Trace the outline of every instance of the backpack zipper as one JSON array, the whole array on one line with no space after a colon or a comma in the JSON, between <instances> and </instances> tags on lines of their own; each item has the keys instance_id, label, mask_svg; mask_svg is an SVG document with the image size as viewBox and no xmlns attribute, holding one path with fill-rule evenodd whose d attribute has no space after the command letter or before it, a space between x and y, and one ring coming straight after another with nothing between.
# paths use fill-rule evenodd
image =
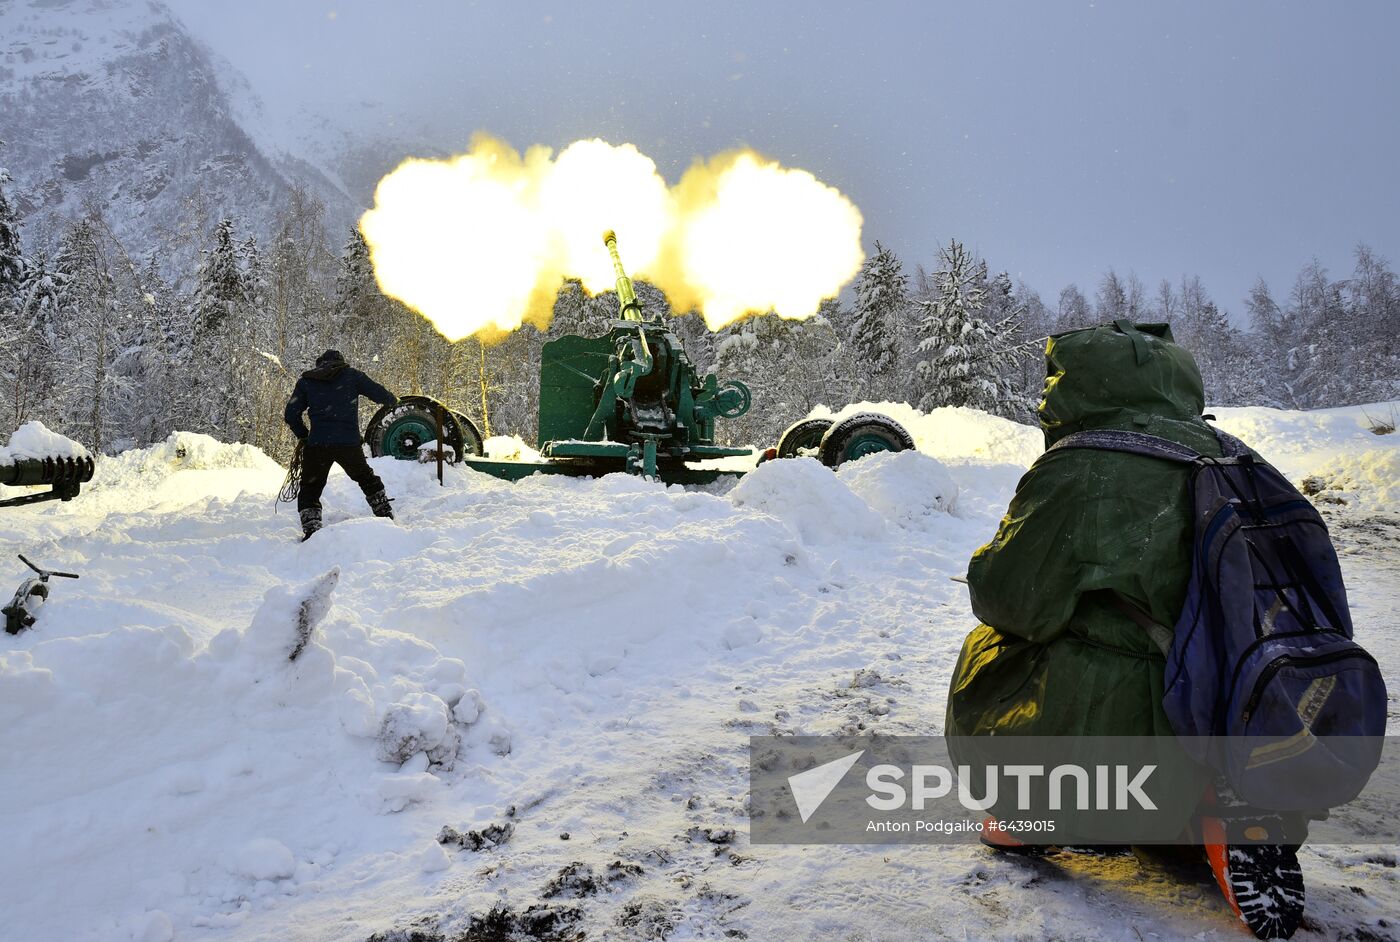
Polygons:
<instances>
[{"instance_id":1,"label":"backpack zipper","mask_svg":"<svg viewBox=\"0 0 1400 942\"><path fill-rule=\"evenodd\" d=\"M1295 655L1281 655L1268 662L1261 672L1241 715L1241 723L1247 723L1263 695L1265 686L1282 667L1295 664L1318 665L1351 658L1361 658L1376 664L1375 658L1363 649L1358 648L1335 651L1320 655L1303 656Z\"/></svg>"}]
</instances>

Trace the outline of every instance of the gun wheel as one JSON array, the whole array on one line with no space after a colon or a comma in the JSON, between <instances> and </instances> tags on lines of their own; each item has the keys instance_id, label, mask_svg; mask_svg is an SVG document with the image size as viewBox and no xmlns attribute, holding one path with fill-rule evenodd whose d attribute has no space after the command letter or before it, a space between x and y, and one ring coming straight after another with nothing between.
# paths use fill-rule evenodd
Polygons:
<instances>
[{"instance_id":1,"label":"gun wheel","mask_svg":"<svg viewBox=\"0 0 1400 942\"><path fill-rule=\"evenodd\" d=\"M467 456L484 456L484 438L472 419L463 413L457 412L454 414L463 433L463 445Z\"/></svg>"},{"instance_id":2,"label":"gun wheel","mask_svg":"<svg viewBox=\"0 0 1400 942\"><path fill-rule=\"evenodd\" d=\"M781 434L777 447L777 458L789 458L803 456L816 457L823 437L833 424L832 420L823 418L808 418L792 424Z\"/></svg>"},{"instance_id":3,"label":"gun wheel","mask_svg":"<svg viewBox=\"0 0 1400 942\"><path fill-rule=\"evenodd\" d=\"M403 460L417 460L421 445L436 440L438 415L441 416L444 451L450 461L458 461L463 454L482 455L482 442L480 434L469 420L463 425L463 418L432 398L423 396L406 396L397 405L380 408L366 428L365 439L373 456L389 456Z\"/></svg>"},{"instance_id":4,"label":"gun wheel","mask_svg":"<svg viewBox=\"0 0 1400 942\"><path fill-rule=\"evenodd\" d=\"M728 380L721 385L719 390L721 399L726 405L718 412L718 416L724 418L736 418L749 412L752 402L751 392L747 385L737 380Z\"/></svg>"},{"instance_id":5,"label":"gun wheel","mask_svg":"<svg viewBox=\"0 0 1400 942\"><path fill-rule=\"evenodd\" d=\"M823 463L833 468L877 452L909 450L915 448L913 438L902 425L884 415L873 413L858 413L838 422L826 431L819 444L818 457Z\"/></svg>"}]
</instances>

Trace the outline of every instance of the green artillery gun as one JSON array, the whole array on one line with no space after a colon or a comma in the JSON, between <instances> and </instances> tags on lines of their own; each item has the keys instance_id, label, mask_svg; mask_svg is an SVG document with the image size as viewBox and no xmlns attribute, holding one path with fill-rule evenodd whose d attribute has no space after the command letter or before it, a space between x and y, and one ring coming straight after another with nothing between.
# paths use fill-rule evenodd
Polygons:
<instances>
[{"instance_id":1,"label":"green artillery gun","mask_svg":"<svg viewBox=\"0 0 1400 942\"><path fill-rule=\"evenodd\" d=\"M22 495L0 501L0 506L13 506L51 500L69 501L78 495L82 484L91 480L94 472L94 463L91 457L65 457L15 458L0 460L0 485L15 487L30 486L49 486L49 491Z\"/></svg>"},{"instance_id":2,"label":"green artillery gun","mask_svg":"<svg viewBox=\"0 0 1400 942\"><path fill-rule=\"evenodd\" d=\"M613 261L620 317L602 337L565 336L544 344L541 358L538 437L541 461L506 461L483 458L481 434L469 418L426 396L405 397L398 405L381 409L367 426L365 440L373 454L417 459L424 443L438 441L469 468L516 481L537 472L590 476L622 471L669 483L700 484L745 472L702 465L713 460L732 457L766 458L813 454L831 466L876 451L913 448L913 440L901 426L884 416L866 413L836 423L823 419L804 420L787 429L777 448L764 451L715 445L716 420L743 416L752 405L750 391L743 383L697 372L678 337L661 319L645 317L622 263L615 234L610 230L602 237Z\"/></svg>"}]
</instances>

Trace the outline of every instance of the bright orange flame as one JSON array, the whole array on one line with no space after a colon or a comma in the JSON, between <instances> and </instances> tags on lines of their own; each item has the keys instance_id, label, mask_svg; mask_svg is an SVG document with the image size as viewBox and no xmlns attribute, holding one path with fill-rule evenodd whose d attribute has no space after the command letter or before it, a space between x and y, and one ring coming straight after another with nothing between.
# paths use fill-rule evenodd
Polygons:
<instances>
[{"instance_id":1,"label":"bright orange flame","mask_svg":"<svg viewBox=\"0 0 1400 942\"><path fill-rule=\"evenodd\" d=\"M548 148L531 148L523 156L496 139L479 135L467 153L445 161L409 159L380 181L372 208L360 220L381 289L421 312L451 341L482 331L509 331L528 321L546 324L560 280L577 276L594 293L612 287L612 268L598 237L605 228L615 229L630 273L650 280L667 293L678 311L698 306L712 330L752 313L773 310L787 318L806 318L854 276L863 260L860 213L846 197L805 171L784 168L747 150L696 163L674 189L668 187L652 161L630 144L615 146L597 139L573 143L552 160Z\"/></svg>"}]
</instances>

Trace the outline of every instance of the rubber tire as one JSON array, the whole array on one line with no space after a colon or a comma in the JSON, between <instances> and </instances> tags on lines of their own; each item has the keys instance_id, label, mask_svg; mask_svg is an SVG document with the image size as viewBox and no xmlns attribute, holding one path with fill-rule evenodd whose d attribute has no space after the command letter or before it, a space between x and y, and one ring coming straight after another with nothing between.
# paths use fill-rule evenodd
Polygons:
<instances>
[{"instance_id":1,"label":"rubber tire","mask_svg":"<svg viewBox=\"0 0 1400 942\"><path fill-rule=\"evenodd\" d=\"M904 427L889 417L876 413L859 413L841 420L826 431L818 450L818 458L829 467L835 468L849 460L855 460L868 454L884 451L895 452L914 449L915 445L912 437ZM883 447L869 447L853 457L847 453L858 439L866 438L868 446L873 446L883 442Z\"/></svg>"},{"instance_id":2,"label":"rubber tire","mask_svg":"<svg viewBox=\"0 0 1400 942\"><path fill-rule=\"evenodd\" d=\"M832 419L820 418L809 418L793 423L781 434L777 447L777 458L799 457L798 448L809 449L814 455L820 446L823 437L833 424Z\"/></svg>"},{"instance_id":3,"label":"rubber tire","mask_svg":"<svg viewBox=\"0 0 1400 942\"><path fill-rule=\"evenodd\" d=\"M484 440L480 431L473 421L465 414L458 412L453 413L461 428L463 449L466 456L484 456Z\"/></svg>"},{"instance_id":4,"label":"rubber tire","mask_svg":"<svg viewBox=\"0 0 1400 942\"><path fill-rule=\"evenodd\" d=\"M380 457L387 453L383 449L384 426L391 415L410 409L416 410L426 418L430 427L435 424L432 409L441 404L429 397L410 395L401 398L397 404L383 407L376 412L366 427L364 439L370 450L371 456ZM454 460L464 445L471 444L466 440L468 435L456 413L442 405L445 454L453 456L447 460ZM404 455L400 460L413 460ZM480 437L478 432L476 436L479 448Z\"/></svg>"}]
</instances>

